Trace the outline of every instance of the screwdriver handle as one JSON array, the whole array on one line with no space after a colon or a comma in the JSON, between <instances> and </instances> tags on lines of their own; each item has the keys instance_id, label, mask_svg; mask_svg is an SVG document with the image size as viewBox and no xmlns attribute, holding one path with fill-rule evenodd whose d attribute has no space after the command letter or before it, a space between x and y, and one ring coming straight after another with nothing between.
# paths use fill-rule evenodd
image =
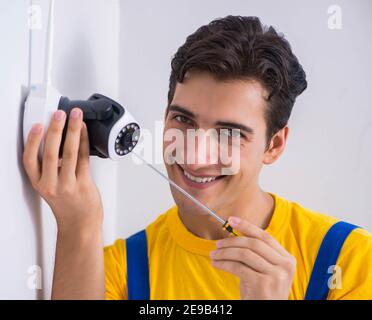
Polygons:
<instances>
[{"instance_id":1,"label":"screwdriver handle","mask_svg":"<svg viewBox=\"0 0 372 320\"><path fill-rule=\"evenodd\" d=\"M231 236L238 236L234 231L230 224L229 225L228 220L226 220L225 223L224 223L222 228L230 233Z\"/></svg>"}]
</instances>

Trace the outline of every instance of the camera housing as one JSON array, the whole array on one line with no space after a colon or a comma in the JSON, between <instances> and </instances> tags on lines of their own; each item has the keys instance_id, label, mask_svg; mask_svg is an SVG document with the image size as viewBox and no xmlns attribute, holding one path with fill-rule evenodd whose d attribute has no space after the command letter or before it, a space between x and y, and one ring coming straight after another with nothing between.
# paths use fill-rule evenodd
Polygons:
<instances>
[{"instance_id":1,"label":"camera housing","mask_svg":"<svg viewBox=\"0 0 372 320\"><path fill-rule=\"evenodd\" d=\"M140 126L127 109L115 101L101 94L96 93L92 95L86 100L72 100L61 95L56 89L49 85L44 84L32 85L29 95L25 102L25 106L23 124L23 134L24 144L26 143L29 132L33 124L38 123L42 123L47 129L54 112L59 109L65 111L68 119L71 111L74 107L80 108L83 112L83 120L86 124L88 132L90 149L90 155L117 160L131 152L138 142L140 138ZM68 121L66 121L62 136L59 152L59 157L62 158L64 142L66 137ZM39 157L41 160L44 146L46 131L44 129L44 134L39 151Z\"/></svg>"}]
</instances>

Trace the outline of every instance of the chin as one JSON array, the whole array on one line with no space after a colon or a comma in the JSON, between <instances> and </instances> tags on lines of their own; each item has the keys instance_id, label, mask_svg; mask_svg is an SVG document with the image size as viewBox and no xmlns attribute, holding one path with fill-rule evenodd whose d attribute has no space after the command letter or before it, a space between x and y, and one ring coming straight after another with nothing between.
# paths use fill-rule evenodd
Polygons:
<instances>
[{"instance_id":1,"label":"chin","mask_svg":"<svg viewBox=\"0 0 372 320\"><path fill-rule=\"evenodd\" d=\"M183 196L178 196L177 194L177 197L174 197L176 203L178 207L189 215L196 216L209 216L209 213L206 212L197 205L190 200L188 199L181 199L179 198ZM213 210L209 205L200 200L203 204L204 204L209 208Z\"/></svg>"}]
</instances>

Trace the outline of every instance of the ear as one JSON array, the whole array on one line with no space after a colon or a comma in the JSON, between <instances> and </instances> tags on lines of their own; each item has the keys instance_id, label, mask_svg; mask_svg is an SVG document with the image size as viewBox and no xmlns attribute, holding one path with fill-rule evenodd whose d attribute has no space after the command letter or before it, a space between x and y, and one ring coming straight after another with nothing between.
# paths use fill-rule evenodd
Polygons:
<instances>
[{"instance_id":1,"label":"ear","mask_svg":"<svg viewBox=\"0 0 372 320\"><path fill-rule=\"evenodd\" d=\"M263 164L269 165L270 164L274 163L280 156L284 150L286 145L287 137L288 139L289 128L290 127L286 126L285 127L279 130L272 138L270 142L270 145L267 151L265 152L263 160Z\"/></svg>"}]
</instances>

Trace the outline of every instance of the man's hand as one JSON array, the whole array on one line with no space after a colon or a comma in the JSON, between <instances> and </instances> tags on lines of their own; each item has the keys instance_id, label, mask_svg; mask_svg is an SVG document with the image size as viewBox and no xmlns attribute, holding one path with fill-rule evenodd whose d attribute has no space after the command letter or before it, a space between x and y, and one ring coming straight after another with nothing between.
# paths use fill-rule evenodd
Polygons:
<instances>
[{"instance_id":1,"label":"man's hand","mask_svg":"<svg viewBox=\"0 0 372 320\"><path fill-rule=\"evenodd\" d=\"M269 233L246 221L235 217L230 217L229 222L232 227L244 236L232 237L217 241L217 250L211 252L212 265L219 269L232 273L240 278L241 300L282 299L288 299L292 283L296 268L296 259L285 250Z\"/></svg>"},{"instance_id":2,"label":"man's hand","mask_svg":"<svg viewBox=\"0 0 372 320\"><path fill-rule=\"evenodd\" d=\"M60 160L58 155L64 126L66 121L66 115L64 111L60 110L56 112L51 120L46 137L45 142L42 162L40 164L37 156L42 137L42 129L40 123L32 128L41 129L39 132L32 130L28 137L23 156L23 163L32 186L45 200L51 208L55 216L60 232L69 231L73 228L81 230L80 228L100 227L102 223L103 209L99 192L91 177L89 169L89 143L86 125L82 120L82 111L76 107L71 113L68 124L68 128L64 146L62 159Z\"/></svg>"}]
</instances>

